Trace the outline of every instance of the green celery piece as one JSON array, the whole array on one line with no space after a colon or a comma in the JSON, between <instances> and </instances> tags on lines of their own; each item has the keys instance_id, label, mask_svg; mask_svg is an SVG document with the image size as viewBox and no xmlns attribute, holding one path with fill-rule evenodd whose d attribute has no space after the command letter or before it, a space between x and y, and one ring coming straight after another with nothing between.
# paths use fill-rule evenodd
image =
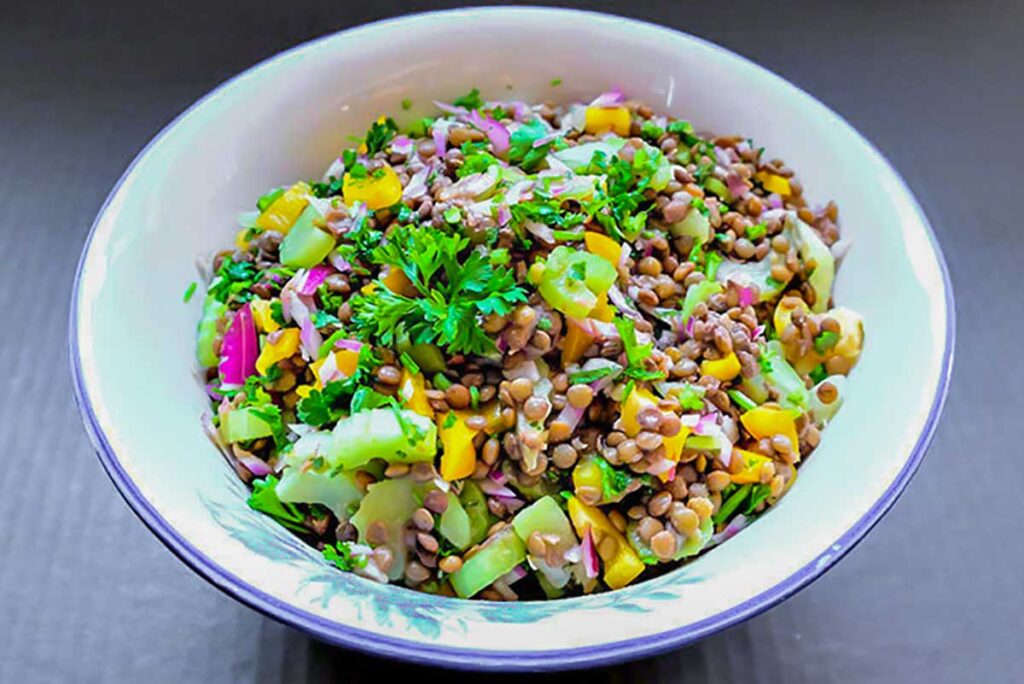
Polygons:
<instances>
[{"instance_id":1,"label":"green celery piece","mask_svg":"<svg viewBox=\"0 0 1024 684\"><path fill-rule=\"evenodd\" d=\"M469 519L470 525L470 545L478 544L486 538L487 531L496 520L489 510L486 504L486 498L479 486L470 480L466 480L463 484L463 488L459 498L462 506Z\"/></svg>"},{"instance_id":2,"label":"green celery piece","mask_svg":"<svg viewBox=\"0 0 1024 684\"><path fill-rule=\"evenodd\" d=\"M665 561L661 561L653 552L648 543L644 542L639 535L636 522L632 521L628 524L626 536L630 544L644 563L650 565L656 564L660 562L675 562L697 554L706 547L713 534L713 524L710 518L701 522L698 530L698 534L692 537L687 537L676 531L671 525L666 528L676 537L676 551L672 558Z\"/></svg>"},{"instance_id":3,"label":"green celery piece","mask_svg":"<svg viewBox=\"0 0 1024 684\"><path fill-rule=\"evenodd\" d=\"M683 220L668 226L669 232L676 237L682 237L687 236L692 237L697 245L704 245L710 240L711 231L710 221L695 207L691 207Z\"/></svg>"},{"instance_id":4,"label":"green celery piece","mask_svg":"<svg viewBox=\"0 0 1024 684\"><path fill-rule=\"evenodd\" d=\"M755 402L761 404L767 401L770 397L763 375L760 373L749 378L744 378L741 384L741 388L745 395Z\"/></svg>"},{"instance_id":5,"label":"green celery piece","mask_svg":"<svg viewBox=\"0 0 1024 684\"><path fill-rule=\"evenodd\" d=\"M526 546L513 529L506 528L487 541L477 552L464 562L463 566L450 577L452 587L459 598L470 598L516 567L526 559Z\"/></svg>"},{"instance_id":6,"label":"green celery piece","mask_svg":"<svg viewBox=\"0 0 1024 684\"><path fill-rule=\"evenodd\" d=\"M828 423L838 411L842 404L847 393L847 377L840 375L834 375L826 378L809 392L810 400L810 409L816 424L822 426ZM824 404L818 397L817 390L825 381L834 386L838 392L837 398L830 404Z\"/></svg>"},{"instance_id":7,"label":"green celery piece","mask_svg":"<svg viewBox=\"0 0 1024 684\"><path fill-rule=\"evenodd\" d=\"M698 535L688 538L684 544L677 551L674 560L678 560L696 555L707 546L713 535L713 521L709 518L701 522L698 531Z\"/></svg>"},{"instance_id":8,"label":"green celery piece","mask_svg":"<svg viewBox=\"0 0 1024 684\"><path fill-rule=\"evenodd\" d=\"M778 394L778 401L783 408L805 410L810 406L811 396L802 380L786 359L780 341L774 340L767 343L761 352L762 362L770 366L770 370L762 370L766 385Z\"/></svg>"},{"instance_id":9,"label":"green celery piece","mask_svg":"<svg viewBox=\"0 0 1024 684\"><path fill-rule=\"evenodd\" d=\"M720 180L714 177L710 177L705 182L705 188L710 192L725 202L731 202L732 198L727 186Z\"/></svg>"},{"instance_id":10,"label":"green celery piece","mask_svg":"<svg viewBox=\"0 0 1024 684\"><path fill-rule=\"evenodd\" d=\"M566 165L575 173L580 173L586 170L592 162L595 154L602 153L607 157L613 157L624 146L625 140L619 137L609 136L602 140L585 143L570 147L551 153L554 157Z\"/></svg>"},{"instance_id":11,"label":"green celery piece","mask_svg":"<svg viewBox=\"0 0 1024 684\"><path fill-rule=\"evenodd\" d=\"M756 286L760 293L760 302L770 301L782 294L787 283L774 280L771 276L771 266L770 257L766 256L763 260L751 262L740 262L730 259L724 259L716 271L716 280L721 283L731 280L740 286Z\"/></svg>"},{"instance_id":12,"label":"green celery piece","mask_svg":"<svg viewBox=\"0 0 1024 684\"><path fill-rule=\"evenodd\" d=\"M431 462L436 454L437 429L435 423L426 417L408 410L398 410L388 407L362 411L339 421L333 430L333 437L326 457L332 467L357 468L377 457L389 463ZM418 434L414 435L407 434L410 430Z\"/></svg>"},{"instance_id":13,"label":"green celery piece","mask_svg":"<svg viewBox=\"0 0 1024 684\"><path fill-rule=\"evenodd\" d=\"M556 501L553 496L546 496L537 500L517 513L512 522L512 527L523 542L527 541L534 532L544 535L549 534L557 536L560 541L556 548L560 551L564 551L575 545L576 538L568 518Z\"/></svg>"},{"instance_id":14,"label":"green celery piece","mask_svg":"<svg viewBox=\"0 0 1024 684\"><path fill-rule=\"evenodd\" d=\"M355 473L345 471L334 473L312 469L303 470L287 466L276 489L279 499L283 502L296 503L321 504L333 511L340 523L348 520L350 507L363 499L363 493L355 481Z\"/></svg>"},{"instance_id":15,"label":"green celery piece","mask_svg":"<svg viewBox=\"0 0 1024 684\"><path fill-rule=\"evenodd\" d=\"M279 483L276 477L269 475L264 478L253 482L253 489L246 502L250 508L270 516L286 527L301 532L309 532L303 525L304 517L293 505L281 502L276 493L276 487Z\"/></svg>"},{"instance_id":16,"label":"green celery piece","mask_svg":"<svg viewBox=\"0 0 1024 684\"><path fill-rule=\"evenodd\" d=\"M312 205L308 205L299 216L281 243L279 251L282 264L294 268L309 268L321 262L331 251L335 245L335 240L330 234L319 228L314 224L314 220L320 218L320 214Z\"/></svg>"},{"instance_id":17,"label":"green celery piece","mask_svg":"<svg viewBox=\"0 0 1024 684\"><path fill-rule=\"evenodd\" d=\"M441 515L438 527L440 533L454 546L461 551L466 549L471 545L472 533L472 527L470 518L456 495L451 491L447 492L448 506Z\"/></svg>"},{"instance_id":18,"label":"green celery piece","mask_svg":"<svg viewBox=\"0 0 1024 684\"><path fill-rule=\"evenodd\" d=\"M736 389L731 389L726 392L733 401L743 412L757 407L758 404L745 394Z\"/></svg>"},{"instance_id":19,"label":"green celery piece","mask_svg":"<svg viewBox=\"0 0 1024 684\"><path fill-rule=\"evenodd\" d=\"M359 543L368 544L367 535L370 526L378 520L383 523L387 531L387 540L383 543L393 552L394 561L387 573L390 580L397 580L403 576L407 555L407 549L403 539L404 529L419 505L413 494L414 482L411 478L387 479L369 486L366 494L350 521L357 528Z\"/></svg>"},{"instance_id":20,"label":"green celery piece","mask_svg":"<svg viewBox=\"0 0 1024 684\"><path fill-rule=\"evenodd\" d=\"M712 295L721 293L723 288L719 283L712 281L704 280L689 287L686 291L681 308L683 326L688 321L698 303L706 302Z\"/></svg>"},{"instance_id":21,"label":"green celery piece","mask_svg":"<svg viewBox=\"0 0 1024 684\"><path fill-rule=\"evenodd\" d=\"M607 292L617 279L617 273L614 267L603 258L594 254L578 251L562 245L554 249L547 259L538 289L549 305L565 314L577 318L585 318L596 304L598 296ZM577 277L582 270L582 279Z\"/></svg>"},{"instance_id":22,"label":"green celery piece","mask_svg":"<svg viewBox=\"0 0 1024 684\"><path fill-rule=\"evenodd\" d=\"M804 262L813 260L816 265L807 280L815 292L815 303L811 308L814 313L821 313L827 311L835 274L835 260L829 249L814 230L803 221L790 215L789 222L792 227L800 255Z\"/></svg>"},{"instance_id":23,"label":"green celery piece","mask_svg":"<svg viewBox=\"0 0 1024 684\"><path fill-rule=\"evenodd\" d=\"M534 574L546 598L551 599L558 599L565 595L565 589L554 587L551 583L542 573L536 573Z\"/></svg>"},{"instance_id":24,"label":"green celery piece","mask_svg":"<svg viewBox=\"0 0 1024 684\"><path fill-rule=\"evenodd\" d=\"M260 407L235 408L224 415L221 420L221 433L225 441L229 443L248 441L273 435L273 429L266 421L256 415L253 411Z\"/></svg>"},{"instance_id":25,"label":"green celery piece","mask_svg":"<svg viewBox=\"0 0 1024 684\"><path fill-rule=\"evenodd\" d=\"M717 451L720 449L719 444L715 437L710 435L700 435L692 434L687 437L684 444L685 448L698 451Z\"/></svg>"},{"instance_id":26,"label":"green celery piece","mask_svg":"<svg viewBox=\"0 0 1024 684\"><path fill-rule=\"evenodd\" d=\"M227 311L227 305L208 295L204 301L202 315L197 327L196 352L197 360L201 367L206 368L217 366L219 362L219 358L215 350L216 341L218 336L218 324Z\"/></svg>"}]
</instances>

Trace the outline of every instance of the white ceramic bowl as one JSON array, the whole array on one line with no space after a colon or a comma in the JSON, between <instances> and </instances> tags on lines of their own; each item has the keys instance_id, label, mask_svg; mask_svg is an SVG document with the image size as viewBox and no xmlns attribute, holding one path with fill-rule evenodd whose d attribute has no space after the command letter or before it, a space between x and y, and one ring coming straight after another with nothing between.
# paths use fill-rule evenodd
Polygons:
<instances>
[{"instance_id":1,"label":"white ceramic bowl","mask_svg":"<svg viewBox=\"0 0 1024 684\"><path fill-rule=\"evenodd\" d=\"M425 14L387 21L325 37L276 56L220 86L171 123L143 150L115 187L93 226L80 266L71 316L71 349L78 401L103 465L132 508L172 551L218 587L260 611L331 642L388 656L466 668L531 669L583 666L646 655L688 642L754 615L806 585L848 551L889 508L921 461L945 396L952 355L952 298L941 255L925 218L906 186L878 152L837 115L788 82L726 50L682 33L616 17L562 10L499 8ZM555 602L508 604L434 597L336 572L286 530L246 508L244 488L203 435L198 419L207 402L193 374L193 336L202 297L183 305L181 292L196 277L194 260L230 242L235 215L269 187L319 175L352 135L384 111L410 117L427 112L431 98L450 99L476 85L488 96L525 99L587 99L615 84L661 111L692 120L700 128L746 134L797 169L812 201L838 200L843 231L855 244L839 273L834 299L865 315L867 346L851 379L849 398L786 500L736 538L672 574L616 592ZM403 97L417 103L412 112L401 112Z\"/></svg>"}]
</instances>

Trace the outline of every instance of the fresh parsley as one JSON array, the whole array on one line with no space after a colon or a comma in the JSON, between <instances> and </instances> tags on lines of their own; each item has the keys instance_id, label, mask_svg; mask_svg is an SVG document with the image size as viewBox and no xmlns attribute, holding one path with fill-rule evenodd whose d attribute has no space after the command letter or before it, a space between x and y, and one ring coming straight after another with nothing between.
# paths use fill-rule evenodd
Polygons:
<instances>
[{"instance_id":1,"label":"fresh parsley","mask_svg":"<svg viewBox=\"0 0 1024 684\"><path fill-rule=\"evenodd\" d=\"M469 110L479 109L483 107L484 103L480 95L479 89L474 87L469 93L453 100L452 105L460 107L464 107Z\"/></svg>"},{"instance_id":2,"label":"fresh parsley","mask_svg":"<svg viewBox=\"0 0 1024 684\"><path fill-rule=\"evenodd\" d=\"M197 288L197 283L193 280L186 289L183 295L183 303L189 303L193 296Z\"/></svg>"},{"instance_id":3,"label":"fresh parsley","mask_svg":"<svg viewBox=\"0 0 1024 684\"><path fill-rule=\"evenodd\" d=\"M745 234L746 237L751 240L757 240L763 237L767 231L767 226L765 222L761 222L746 229Z\"/></svg>"},{"instance_id":4,"label":"fresh parsley","mask_svg":"<svg viewBox=\"0 0 1024 684\"><path fill-rule=\"evenodd\" d=\"M820 354L824 354L835 346L839 340L839 335L835 332L826 330L821 332L814 340L814 349Z\"/></svg>"},{"instance_id":5,"label":"fresh parsley","mask_svg":"<svg viewBox=\"0 0 1024 684\"><path fill-rule=\"evenodd\" d=\"M536 143L551 133L538 118L531 121L521 124L511 135L510 140L509 159L510 163L520 166L524 171L531 172L543 161L552 146L552 141L538 145Z\"/></svg>"},{"instance_id":6,"label":"fresh parsley","mask_svg":"<svg viewBox=\"0 0 1024 684\"><path fill-rule=\"evenodd\" d=\"M705 388L689 383L685 383L682 387L675 395L679 401L681 406L684 410L695 411L703 410L704 406L703 398L705 393Z\"/></svg>"},{"instance_id":7,"label":"fresh parsley","mask_svg":"<svg viewBox=\"0 0 1024 684\"><path fill-rule=\"evenodd\" d=\"M351 548L351 542L346 542L342 541L334 545L330 544L326 544L322 551L323 556L325 560L333 564L339 569L343 571L351 571L357 568L365 567L369 558L365 555L353 556Z\"/></svg>"},{"instance_id":8,"label":"fresh parsley","mask_svg":"<svg viewBox=\"0 0 1024 684\"><path fill-rule=\"evenodd\" d=\"M663 378L664 374L660 371L644 369L644 361L651 355L653 348L653 342L641 346L637 341L634 320L617 317L612 320L622 339L624 351L627 359L627 366L623 371L626 376L636 381L648 381Z\"/></svg>"},{"instance_id":9,"label":"fresh parsley","mask_svg":"<svg viewBox=\"0 0 1024 684\"><path fill-rule=\"evenodd\" d=\"M393 119L387 117L373 123L366 135L365 144L367 148L367 154L372 155L383 151L387 145L394 138L398 131L398 127Z\"/></svg>"},{"instance_id":10,"label":"fresh parsley","mask_svg":"<svg viewBox=\"0 0 1024 684\"><path fill-rule=\"evenodd\" d=\"M259 271L252 262L244 261L235 261L230 257L224 259L208 289L208 295L222 302L227 302L232 299L242 302L247 301L253 297L249 290L260 277Z\"/></svg>"},{"instance_id":11,"label":"fresh parsley","mask_svg":"<svg viewBox=\"0 0 1024 684\"><path fill-rule=\"evenodd\" d=\"M247 501L248 505L253 509L270 516L286 527L299 532L305 533L309 532L302 524L306 518L293 504L281 502L276 493L277 478L269 474L266 478L253 481L253 490Z\"/></svg>"}]
</instances>

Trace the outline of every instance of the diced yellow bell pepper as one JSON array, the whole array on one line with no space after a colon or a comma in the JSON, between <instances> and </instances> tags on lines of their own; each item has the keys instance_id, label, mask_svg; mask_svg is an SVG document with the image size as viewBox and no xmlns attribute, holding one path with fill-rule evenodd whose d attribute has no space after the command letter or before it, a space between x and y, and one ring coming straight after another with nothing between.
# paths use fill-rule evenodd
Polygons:
<instances>
[{"instance_id":1,"label":"diced yellow bell pepper","mask_svg":"<svg viewBox=\"0 0 1024 684\"><path fill-rule=\"evenodd\" d=\"M375 210L392 206L402 199L402 185L395 171L390 166L386 165L370 173L364 178L354 179L349 172L344 175L343 194L345 204L351 206L358 202L364 202L369 210Z\"/></svg>"},{"instance_id":2,"label":"diced yellow bell pepper","mask_svg":"<svg viewBox=\"0 0 1024 684\"><path fill-rule=\"evenodd\" d=\"M389 266L386 273L381 279L382 284L389 290L394 293L409 297L419 297L419 292L400 267Z\"/></svg>"},{"instance_id":3,"label":"diced yellow bell pepper","mask_svg":"<svg viewBox=\"0 0 1024 684\"><path fill-rule=\"evenodd\" d=\"M585 118L585 131L590 134L598 134L611 131L620 136L629 136L631 123L629 110L625 107L597 107L591 106L586 109Z\"/></svg>"},{"instance_id":4,"label":"diced yellow bell pepper","mask_svg":"<svg viewBox=\"0 0 1024 684\"><path fill-rule=\"evenodd\" d=\"M355 351L347 349L334 352L335 363L339 371L347 378L352 376L358 367L359 353ZM318 390L323 389L324 385L320 373L328 357L326 356L310 364L310 368L316 378L316 382L313 388Z\"/></svg>"},{"instance_id":5,"label":"diced yellow bell pepper","mask_svg":"<svg viewBox=\"0 0 1024 684\"><path fill-rule=\"evenodd\" d=\"M773 324L777 335L781 335L783 331L789 324L793 314L797 309L801 309L805 315L810 315L811 311L807 304L802 299L795 297L784 297L776 307L773 316Z\"/></svg>"},{"instance_id":6,"label":"diced yellow bell pepper","mask_svg":"<svg viewBox=\"0 0 1024 684\"><path fill-rule=\"evenodd\" d=\"M250 306L254 321L258 331L267 333L274 332L280 329L280 325L273 318L271 312L271 302L257 298L250 301Z\"/></svg>"},{"instance_id":7,"label":"diced yellow bell pepper","mask_svg":"<svg viewBox=\"0 0 1024 684\"><path fill-rule=\"evenodd\" d=\"M473 440L477 432L466 424L466 419L472 416L472 412L464 411L455 411L455 422L449 427L445 427L446 423L451 422L449 417L452 413L447 413L438 419L438 427L443 449L441 460L441 477L449 482L465 478L474 472L476 465L476 450Z\"/></svg>"},{"instance_id":8,"label":"diced yellow bell pepper","mask_svg":"<svg viewBox=\"0 0 1024 684\"><path fill-rule=\"evenodd\" d=\"M837 307L827 312L824 316L834 318L840 324L840 336L831 353L842 356L852 361L857 361L863 345L863 319L859 314L845 307Z\"/></svg>"},{"instance_id":9,"label":"diced yellow bell pepper","mask_svg":"<svg viewBox=\"0 0 1024 684\"><path fill-rule=\"evenodd\" d=\"M622 248L620 244L613 239L603 234L592 231L586 231L584 235L585 244L588 251L596 255L603 257L613 265L617 267L622 253Z\"/></svg>"},{"instance_id":10,"label":"diced yellow bell pepper","mask_svg":"<svg viewBox=\"0 0 1024 684\"><path fill-rule=\"evenodd\" d=\"M399 395L408 409L433 420L434 416L434 411L426 397L425 380L421 373L412 373L407 369L403 369L402 375L399 385Z\"/></svg>"},{"instance_id":11,"label":"diced yellow bell pepper","mask_svg":"<svg viewBox=\"0 0 1024 684\"><path fill-rule=\"evenodd\" d=\"M760 483L760 472L763 464L771 461L771 459L761 454L747 450L736 448L735 453L741 456L744 468L739 472L731 475L732 482L738 484L755 484Z\"/></svg>"},{"instance_id":12,"label":"diced yellow bell pepper","mask_svg":"<svg viewBox=\"0 0 1024 684\"><path fill-rule=\"evenodd\" d=\"M627 398L621 409L621 418L623 430L631 437L635 437L642 429L638 421L639 414L644 410L651 407L657 407L658 399L648 390L641 388L635 388ZM678 463L681 457L686 439L692 431L690 427L683 425L675 436L664 438L662 442L665 450L665 459ZM659 475L659 479L667 482L672 472L666 472Z\"/></svg>"},{"instance_id":13,"label":"diced yellow bell pepper","mask_svg":"<svg viewBox=\"0 0 1024 684\"><path fill-rule=\"evenodd\" d=\"M760 406L744 412L740 417L741 423L755 439L770 438L775 435L782 435L789 439L793 449L798 453L799 443L795 420L798 412L790 410Z\"/></svg>"},{"instance_id":14,"label":"diced yellow bell pepper","mask_svg":"<svg viewBox=\"0 0 1024 684\"><path fill-rule=\"evenodd\" d=\"M567 329L562 348L562 361L563 365L568 365L577 362L594 341L593 337L571 318L566 318Z\"/></svg>"},{"instance_id":15,"label":"diced yellow bell pepper","mask_svg":"<svg viewBox=\"0 0 1024 684\"><path fill-rule=\"evenodd\" d=\"M589 314L589 317L604 322L611 322L615 314L615 308L610 305L607 293L603 293L598 296L596 304Z\"/></svg>"},{"instance_id":16,"label":"diced yellow bell pepper","mask_svg":"<svg viewBox=\"0 0 1024 684\"><path fill-rule=\"evenodd\" d=\"M286 191L261 213L255 222L256 226L264 230L274 230L284 234L288 232L308 203L308 197L311 191L309 185L303 181L294 185Z\"/></svg>"},{"instance_id":17,"label":"diced yellow bell pepper","mask_svg":"<svg viewBox=\"0 0 1024 684\"><path fill-rule=\"evenodd\" d=\"M583 487L590 487L600 491L602 490L602 474L601 469L593 460L587 459L583 459L578 462L572 473L573 487L574 491L578 492Z\"/></svg>"},{"instance_id":18,"label":"diced yellow bell pepper","mask_svg":"<svg viewBox=\"0 0 1024 684\"><path fill-rule=\"evenodd\" d=\"M760 171L754 174L754 178L770 193L775 193L781 196L786 197L792 194L792 190L789 180L785 177L764 171Z\"/></svg>"},{"instance_id":19,"label":"diced yellow bell pepper","mask_svg":"<svg viewBox=\"0 0 1024 684\"><path fill-rule=\"evenodd\" d=\"M237 232L234 240L235 246L239 249L244 251L248 249L249 243L247 236L249 232L249 228L243 228Z\"/></svg>"},{"instance_id":20,"label":"diced yellow bell pepper","mask_svg":"<svg viewBox=\"0 0 1024 684\"><path fill-rule=\"evenodd\" d=\"M618 589L627 585L643 572L645 566L626 539L611 523L605 514L598 508L586 505L574 496L568 500L568 511L577 535L582 539L588 531L592 534L594 543L604 565L604 582L610 589ZM605 540L612 539L614 544Z\"/></svg>"},{"instance_id":21,"label":"diced yellow bell pepper","mask_svg":"<svg viewBox=\"0 0 1024 684\"><path fill-rule=\"evenodd\" d=\"M484 431L488 436L504 430L502 412L503 408L500 401L493 401L480 409L479 414L484 416L487 420Z\"/></svg>"},{"instance_id":22,"label":"diced yellow bell pepper","mask_svg":"<svg viewBox=\"0 0 1024 684\"><path fill-rule=\"evenodd\" d=\"M255 364L257 370L261 375L265 375L271 366L284 359L291 357L298 351L300 340L300 331L296 328L288 328L280 332L274 342L264 344Z\"/></svg>"},{"instance_id":23,"label":"diced yellow bell pepper","mask_svg":"<svg viewBox=\"0 0 1024 684\"><path fill-rule=\"evenodd\" d=\"M726 357L716 360L706 360L702 361L701 368L703 374L712 376L722 381L729 381L735 378L741 371L741 366L734 352L730 352Z\"/></svg>"}]
</instances>

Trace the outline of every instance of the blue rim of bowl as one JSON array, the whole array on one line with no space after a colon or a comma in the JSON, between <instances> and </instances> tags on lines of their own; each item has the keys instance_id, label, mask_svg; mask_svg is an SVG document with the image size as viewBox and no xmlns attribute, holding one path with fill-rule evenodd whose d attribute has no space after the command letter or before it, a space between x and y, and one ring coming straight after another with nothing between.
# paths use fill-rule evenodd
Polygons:
<instances>
[{"instance_id":1,"label":"blue rim of bowl","mask_svg":"<svg viewBox=\"0 0 1024 684\"><path fill-rule=\"evenodd\" d=\"M217 588L271 618L304 631L328 643L394 659L449 668L496 671L532 671L581 668L615 663L659 654L693 642L751 618L778 604L819 577L858 544L899 498L920 465L935 432L949 389L955 346L955 306L948 266L932 227L906 182L882 153L841 116L812 95L773 72L732 51L682 31L618 15L561 8L499 6L417 13L368 23L316 38L274 55L229 78L177 115L136 155L107 196L91 226L76 269L69 320L69 353L75 398L87 432L104 469L130 508L172 553ZM893 174L927 234L941 272L946 313L944 344L939 380L925 424L905 464L883 494L861 518L829 546L834 552L826 553L760 594L713 616L659 634L590 646L546 651L495 651L430 645L382 635L324 618L277 599L224 569L190 543L150 504L128 475L100 427L82 377L78 338L79 289L84 265L101 218L131 172L148 151L192 111L243 76L292 54L351 33L430 16L504 12L584 15L605 20L621 21L681 36L749 64L804 94L845 127Z\"/></svg>"}]
</instances>

